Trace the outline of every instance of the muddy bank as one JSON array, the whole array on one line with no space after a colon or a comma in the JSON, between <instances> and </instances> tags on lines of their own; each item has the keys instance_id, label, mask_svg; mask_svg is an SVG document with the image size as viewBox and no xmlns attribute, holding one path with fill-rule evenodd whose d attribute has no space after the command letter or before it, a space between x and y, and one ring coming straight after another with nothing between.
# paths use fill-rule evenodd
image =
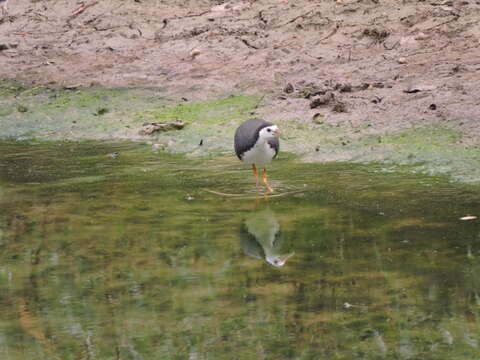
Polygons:
<instances>
[{"instance_id":1,"label":"muddy bank","mask_svg":"<svg viewBox=\"0 0 480 360\"><path fill-rule=\"evenodd\" d=\"M480 103L477 93L480 83L480 4L475 1L392 2L352 1L323 2L304 0L229 1L192 0L187 2L161 1L88 1L74 4L66 1L19 1L9 2L8 13L0 19L0 57L2 137L79 138L124 138L150 141L161 149L186 152L230 151L232 128L242 120L254 116L261 116L282 126L289 133L283 149L297 153L309 161L384 161L395 164L408 164L432 173L448 173L461 180L478 180ZM188 124L180 131L140 135L142 125L165 121L184 121Z\"/></svg>"}]
</instances>

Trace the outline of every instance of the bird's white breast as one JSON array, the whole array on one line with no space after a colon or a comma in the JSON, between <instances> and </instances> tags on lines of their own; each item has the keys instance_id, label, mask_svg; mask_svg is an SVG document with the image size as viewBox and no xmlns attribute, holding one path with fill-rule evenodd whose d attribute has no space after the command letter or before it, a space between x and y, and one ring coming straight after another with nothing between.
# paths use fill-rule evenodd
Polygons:
<instances>
[{"instance_id":1,"label":"bird's white breast","mask_svg":"<svg viewBox=\"0 0 480 360\"><path fill-rule=\"evenodd\" d=\"M257 143L254 147L244 153L242 157L242 161L247 164L254 164L258 166L264 166L270 163L275 155L275 151L266 141L261 143Z\"/></svg>"}]
</instances>

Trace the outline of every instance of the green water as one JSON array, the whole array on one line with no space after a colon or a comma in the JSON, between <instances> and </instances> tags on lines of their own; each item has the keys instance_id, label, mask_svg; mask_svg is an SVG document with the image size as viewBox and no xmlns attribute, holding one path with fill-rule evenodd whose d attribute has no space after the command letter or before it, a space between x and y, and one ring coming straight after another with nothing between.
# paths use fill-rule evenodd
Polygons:
<instances>
[{"instance_id":1,"label":"green water","mask_svg":"<svg viewBox=\"0 0 480 360\"><path fill-rule=\"evenodd\" d=\"M278 197L256 197L252 174L231 155L217 158L178 157L154 152L146 145L101 143L27 144L4 142L0 148L0 359L432 359L480 359L480 242L478 221L459 221L463 215L480 215L480 195L476 188L450 184L442 179L390 173L378 166L300 164L285 156L274 163L269 176ZM242 196L221 196L210 191ZM118 157L108 155L118 151Z\"/></svg>"}]
</instances>

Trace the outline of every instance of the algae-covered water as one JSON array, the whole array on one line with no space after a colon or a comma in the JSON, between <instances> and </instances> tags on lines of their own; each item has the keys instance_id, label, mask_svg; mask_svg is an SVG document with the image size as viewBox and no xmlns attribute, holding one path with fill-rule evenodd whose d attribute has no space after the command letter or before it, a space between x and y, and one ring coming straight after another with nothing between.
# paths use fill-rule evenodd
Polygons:
<instances>
[{"instance_id":1,"label":"algae-covered water","mask_svg":"<svg viewBox=\"0 0 480 360\"><path fill-rule=\"evenodd\" d=\"M273 164L269 175L276 192L268 198L257 195L252 174L232 156L204 158L174 156L155 152L148 146L125 143L62 143L42 144L3 142L0 146L0 359L443 359L471 359L480 358L480 242L478 221L459 221L460 217L480 214L480 196L476 188L451 184L441 178L391 173L379 166L300 164L285 155Z\"/></svg>"}]
</instances>

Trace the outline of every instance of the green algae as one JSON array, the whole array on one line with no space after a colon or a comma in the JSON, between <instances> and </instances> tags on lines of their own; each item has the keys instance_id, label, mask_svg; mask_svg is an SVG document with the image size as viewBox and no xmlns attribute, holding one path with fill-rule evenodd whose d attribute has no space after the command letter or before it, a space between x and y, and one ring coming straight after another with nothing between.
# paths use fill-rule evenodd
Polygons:
<instances>
[{"instance_id":1,"label":"green algae","mask_svg":"<svg viewBox=\"0 0 480 360\"><path fill-rule=\"evenodd\" d=\"M5 79L0 79L0 96L14 95L26 90L26 87L21 84L17 82Z\"/></svg>"},{"instance_id":2,"label":"green algae","mask_svg":"<svg viewBox=\"0 0 480 360\"><path fill-rule=\"evenodd\" d=\"M342 128L334 130L332 126L312 131L320 134L316 150L307 149L304 153L304 160L309 161L349 161L360 163L371 163L380 162L388 166L394 167L399 171L412 171L432 175L441 174L451 176L452 180L468 182L478 182L480 178L480 149L462 146L461 140L463 136L462 132L444 125L417 127L395 131L381 135L365 135L357 137L345 136L337 136L342 133Z\"/></svg>"},{"instance_id":3,"label":"green algae","mask_svg":"<svg viewBox=\"0 0 480 360\"><path fill-rule=\"evenodd\" d=\"M164 148L172 152L190 152L204 139L205 145L204 149L225 149L229 140L219 141L225 132L230 140L231 130L224 124L235 124L248 118L259 99L252 96L231 96L221 99L209 101L174 104L162 96L162 89L139 88L129 89L77 88L71 89L62 89L36 88L17 92L0 97L2 104L2 127L0 138L39 138L48 140L75 139L105 139L112 138L141 139L139 133L144 122L167 122L179 119L189 124L185 131L166 134L155 134L149 137L150 141L164 142ZM28 112L16 112L16 108L26 109L28 105ZM211 140L216 139L215 143Z\"/></svg>"},{"instance_id":4,"label":"green algae","mask_svg":"<svg viewBox=\"0 0 480 360\"><path fill-rule=\"evenodd\" d=\"M462 181L478 181L480 177L479 167L480 163L480 149L474 148L467 148L460 143L462 136L462 132L445 127L437 126L435 127L416 128L387 135L382 137L381 144L373 145L380 147L386 161L390 163L405 165L414 165L418 171L428 174L448 174L454 179Z\"/></svg>"},{"instance_id":5,"label":"green algae","mask_svg":"<svg viewBox=\"0 0 480 360\"><path fill-rule=\"evenodd\" d=\"M195 102L170 106L166 105L154 110L145 111L137 114L138 118L143 121L154 122L171 122L177 120L185 121L187 125L184 130L156 134L149 139L165 145L165 149L171 152L185 153L208 154L219 152L231 152L233 135L236 128L240 122L251 118L251 113L258 101L257 97L249 96L230 96L224 99L202 102Z\"/></svg>"},{"instance_id":6,"label":"green algae","mask_svg":"<svg viewBox=\"0 0 480 360\"><path fill-rule=\"evenodd\" d=\"M231 96L226 98L210 101L186 103L178 104L174 106L164 105L156 109L151 109L137 113L137 117L144 121L158 121L160 122L178 119L191 123L210 125L215 124L221 124L232 120L243 120L248 113L251 112L254 106L258 101L256 97L250 96Z\"/></svg>"}]
</instances>

